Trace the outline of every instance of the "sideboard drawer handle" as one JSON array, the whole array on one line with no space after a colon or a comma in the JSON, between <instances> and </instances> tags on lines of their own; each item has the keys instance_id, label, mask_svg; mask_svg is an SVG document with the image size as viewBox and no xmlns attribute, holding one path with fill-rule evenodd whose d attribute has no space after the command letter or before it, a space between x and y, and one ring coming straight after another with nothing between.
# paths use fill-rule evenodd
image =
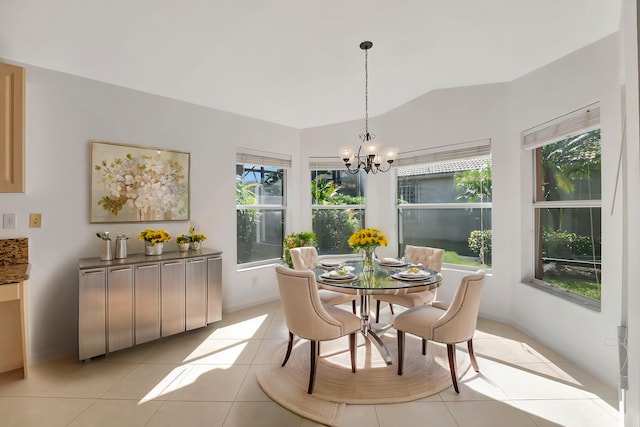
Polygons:
<instances>
[{"instance_id":1,"label":"sideboard drawer handle","mask_svg":"<svg viewBox=\"0 0 640 427\"><path fill-rule=\"evenodd\" d=\"M83 272L83 275L89 275L104 274L104 271L98 270L92 270L94 271L89 271Z\"/></svg>"}]
</instances>

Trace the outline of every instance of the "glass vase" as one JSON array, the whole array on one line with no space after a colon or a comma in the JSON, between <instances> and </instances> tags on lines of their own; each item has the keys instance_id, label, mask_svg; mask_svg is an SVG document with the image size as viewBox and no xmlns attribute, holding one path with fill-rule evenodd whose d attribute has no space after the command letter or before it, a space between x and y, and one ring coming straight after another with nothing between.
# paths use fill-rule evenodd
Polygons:
<instances>
[{"instance_id":1,"label":"glass vase","mask_svg":"<svg viewBox=\"0 0 640 427\"><path fill-rule=\"evenodd\" d=\"M190 242L190 249L195 251L200 250L202 246L202 242L200 241L194 241Z\"/></svg>"},{"instance_id":2,"label":"glass vase","mask_svg":"<svg viewBox=\"0 0 640 427\"><path fill-rule=\"evenodd\" d=\"M145 255L161 255L163 250L163 243L161 242L153 244L149 242L145 242Z\"/></svg>"},{"instance_id":3,"label":"glass vase","mask_svg":"<svg viewBox=\"0 0 640 427\"><path fill-rule=\"evenodd\" d=\"M178 243L179 251L181 252L185 252L189 250L190 244L189 242L184 242L186 243Z\"/></svg>"},{"instance_id":4,"label":"glass vase","mask_svg":"<svg viewBox=\"0 0 640 427\"><path fill-rule=\"evenodd\" d=\"M374 259L375 252L375 247L367 247L362 249L363 263L363 272L367 272L369 271L373 272L375 268Z\"/></svg>"}]
</instances>

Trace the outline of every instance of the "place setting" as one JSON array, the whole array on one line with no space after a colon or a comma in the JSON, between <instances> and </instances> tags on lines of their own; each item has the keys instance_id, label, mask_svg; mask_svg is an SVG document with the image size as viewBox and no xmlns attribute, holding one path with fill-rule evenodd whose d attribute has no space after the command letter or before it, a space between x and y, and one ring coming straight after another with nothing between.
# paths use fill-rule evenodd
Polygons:
<instances>
[{"instance_id":1,"label":"place setting","mask_svg":"<svg viewBox=\"0 0 640 427\"><path fill-rule=\"evenodd\" d=\"M322 268L329 269L335 269L342 266L343 262L342 260L334 259L326 259L318 262L318 266Z\"/></svg>"},{"instance_id":2,"label":"place setting","mask_svg":"<svg viewBox=\"0 0 640 427\"><path fill-rule=\"evenodd\" d=\"M381 266L385 267L400 268L408 266L409 264L402 259L400 259L389 257L384 257L386 258L381 258L377 259L378 264Z\"/></svg>"},{"instance_id":3,"label":"place setting","mask_svg":"<svg viewBox=\"0 0 640 427\"><path fill-rule=\"evenodd\" d=\"M391 277L397 280L404 281L422 281L427 279L431 276L431 272L422 269L418 267L411 267L411 268L391 274Z\"/></svg>"},{"instance_id":4,"label":"place setting","mask_svg":"<svg viewBox=\"0 0 640 427\"><path fill-rule=\"evenodd\" d=\"M350 282L356 280L357 276L353 273L354 267L350 266L343 266L340 268L331 270L323 273L319 276L323 281L330 282Z\"/></svg>"}]
</instances>

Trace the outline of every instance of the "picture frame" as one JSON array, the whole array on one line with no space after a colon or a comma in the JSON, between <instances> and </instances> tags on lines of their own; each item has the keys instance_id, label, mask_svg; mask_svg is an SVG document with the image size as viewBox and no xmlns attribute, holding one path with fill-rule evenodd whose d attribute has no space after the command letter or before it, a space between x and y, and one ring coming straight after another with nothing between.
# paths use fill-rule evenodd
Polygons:
<instances>
[{"instance_id":1,"label":"picture frame","mask_svg":"<svg viewBox=\"0 0 640 427\"><path fill-rule=\"evenodd\" d=\"M90 140L90 223L121 223L175 221L189 221L190 203L190 153L153 147L148 147L110 142Z\"/></svg>"}]
</instances>

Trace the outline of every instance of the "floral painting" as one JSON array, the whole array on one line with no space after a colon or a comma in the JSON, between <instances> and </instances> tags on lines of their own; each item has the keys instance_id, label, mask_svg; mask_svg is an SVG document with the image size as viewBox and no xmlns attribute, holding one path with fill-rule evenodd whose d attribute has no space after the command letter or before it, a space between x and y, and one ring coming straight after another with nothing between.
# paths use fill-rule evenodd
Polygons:
<instances>
[{"instance_id":1,"label":"floral painting","mask_svg":"<svg viewBox=\"0 0 640 427\"><path fill-rule=\"evenodd\" d=\"M135 222L180 221L189 219L189 175L190 153L105 142L91 141L91 194L90 223L113 222Z\"/></svg>"}]
</instances>

